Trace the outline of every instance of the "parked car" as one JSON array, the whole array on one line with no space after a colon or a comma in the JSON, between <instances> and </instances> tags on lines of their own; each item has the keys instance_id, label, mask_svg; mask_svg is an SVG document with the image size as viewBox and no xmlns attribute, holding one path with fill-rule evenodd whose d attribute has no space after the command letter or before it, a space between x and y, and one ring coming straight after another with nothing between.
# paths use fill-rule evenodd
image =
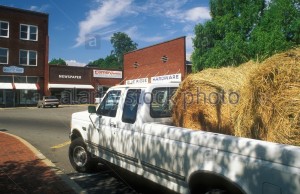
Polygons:
<instances>
[{"instance_id":1,"label":"parked car","mask_svg":"<svg viewBox=\"0 0 300 194\"><path fill-rule=\"evenodd\" d=\"M43 96L43 98L38 101L37 106L38 108L42 107L43 108L47 106L54 107L54 105L57 109L60 103L58 99L54 96Z\"/></svg>"}]
</instances>

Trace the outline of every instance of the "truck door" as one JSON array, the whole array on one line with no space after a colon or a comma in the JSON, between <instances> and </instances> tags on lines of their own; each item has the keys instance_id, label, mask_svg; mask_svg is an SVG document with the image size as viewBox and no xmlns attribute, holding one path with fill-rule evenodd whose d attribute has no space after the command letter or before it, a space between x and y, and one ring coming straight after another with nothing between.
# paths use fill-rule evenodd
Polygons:
<instances>
[{"instance_id":1,"label":"truck door","mask_svg":"<svg viewBox=\"0 0 300 194\"><path fill-rule=\"evenodd\" d=\"M122 111L120 111L118 122L116 128L112 129L113 134L112 135L112 145L113 149L116 153L115 155L118 159L122 159L129 160L134 162L137 161L136 149L138 144L139 137L139 133L136 121L138 108L139 108L141 89L129 89L126 94L126 96L123 104Z\"/></svg>"},{"instance_id":2,"label":"truck door","mask_svg":"<svg viewBox=\"0 0 300 194\"><path fill-rule=\"evenodd\" d=\"M100 105L97 110L97 114L90 118L94 121L96 130L99 134L98 137L100 138L96 138L98 142L92 142L94 143L98 146L100 154L106 152L104 153L111 155L113 151L111 141L112 137L112 130L115 128L116 124L116 118L119 102L119 101L121 94L121 90L113 90L109 91L100 104Z\"/></svg>"}]
</instances>

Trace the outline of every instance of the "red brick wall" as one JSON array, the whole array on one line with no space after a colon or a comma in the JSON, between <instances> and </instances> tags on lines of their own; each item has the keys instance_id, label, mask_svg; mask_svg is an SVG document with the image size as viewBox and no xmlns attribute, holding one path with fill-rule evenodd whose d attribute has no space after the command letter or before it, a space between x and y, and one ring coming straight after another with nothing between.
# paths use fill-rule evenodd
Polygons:
<instances>
[{"instance_id":1,"label":"red brick wall","mask_svg":"<svg viewBox=\"0 0 300 194\"><path fill-rule=\"evenodd\" d=\"M133 51L124 55L124 81L133 79L142 78L148 77L150 83L150 77L157 76L171 74L181 73L183 80L186 74L185 71L186 52L185 47L185 37L181 37L176 39L165 42L144 48ZM164 63L161 59L163 55L168 57L168 61ZM133 63L139 63L137 68L134 67Z\"/></svg>"},{"instance_id":2,"label":"red brick wall","mask_svg":"<svg viewBox=\"0 0 300 194\"><path fill-rule=\"evenodd\" d=\"M48 61L48 57L46 53L48 48L47 42L48 34L48 15L35 12L28 11L0 6L0 20L9 22L9 38L0 38L0 47L9 48L9 57L8 66L18 66L24 68L24 75L29 76L37 76L44 77L44 73L45 61ZM33 50L37 51L37 66L19 66L19 49L29 50ZM19 36L20 36L20 24L25 24L34 25L38 26L38 41L21 40ZM1 67L0 75L10 75L3 72ZM5 65L0 65L1 66Z\"/></svg>"}]
</instances>

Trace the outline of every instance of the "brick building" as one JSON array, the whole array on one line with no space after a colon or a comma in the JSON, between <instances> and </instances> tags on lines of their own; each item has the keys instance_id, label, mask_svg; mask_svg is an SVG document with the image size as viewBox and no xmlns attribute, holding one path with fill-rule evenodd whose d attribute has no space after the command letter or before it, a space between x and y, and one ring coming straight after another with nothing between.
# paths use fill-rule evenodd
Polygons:
<instances>
[{"instance_id":1,"label":"brick building","mask_svg":"<svg viewBox=\"0 0 300 194\"><path fill-rule=\"evenodd\" d=\"M49 91L46 92L59 98L63 104L84 103L94 103L95 97L99 97L103 93L110 87L120 83L122 80L122 71L106 70L94 68L85 67L63 66L49 65L49 83L47 84Z\"/></svg>"},{"instance_id":2,"label":"brick building","mask_svg":"<svg viewBox=\"0 0 300 194\"><path fill-rule=\"evenodd\" d=\"M0 6L0 106L19 106L35 104L39 95L42 94L45 88L44 86L48 72L47 68L48 58L48 14L14 8L4 6Z\"/></svg>"},{"instance_id":3,"label":"brick building","mask_svg":"<svg viewBox=\"0 0 300 194\"><path fill-rule=\"evenodd\" d=\"M93 103L95 97L99 97L99 93L106 91L110 87L119 84L146 83L154 83L176 81L178 82L184 79L191 69L191 65L186 62L186 58L185 37L181 37L127 53L124 56L124 67L123 71L106 70L86 67L58 66L48 65L48 49L49 45L48 28L48 14L3 6L0 6L0 107L36 105L39 98L44 95L54 95L61 99L61 103Z\"/></svg>"},{"instance_id":4,"label":"brick building","mask_svg":"<svg viewBox=\"0 0 300 194\"><path fill-rule=\"evenodd\" d=\"M175 39L164 42L127 53L124 56L124 84L143 83L150 83L169 82L174 81L179 82L184 79L189 72L191 72L191 65L188 65L186 61L186 54L185 37L180 37Z\"/></svg>"}]
</instances>

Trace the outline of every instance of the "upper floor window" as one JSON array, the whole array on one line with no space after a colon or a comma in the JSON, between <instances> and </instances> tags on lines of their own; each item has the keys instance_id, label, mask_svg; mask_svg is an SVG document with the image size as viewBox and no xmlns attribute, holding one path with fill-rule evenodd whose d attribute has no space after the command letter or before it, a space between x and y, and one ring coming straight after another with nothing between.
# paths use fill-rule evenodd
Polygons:
<instances>
[{"instance_id":1,"label":"upper floor window","mask_svg":"<svg viewBox=\"0 0 300 194\"><path fill-rule=\"evenodd\" d=\"M21 24L20 27L20 39L27 40L37 41L38 35L38 27L33 25L31 25Z\"/></svg>"},{"instance_id":2,"label":"upper floor window","mask_svg":"<svg viewBox=\"0 0 300 194\"><path fill-rule=\"evenodd\" d=\"M26 50L20 50L19 57L20 55L19 62L20 60L20 65L26 65L33 66L37 66L37 53L36 51Z\"/></svg>"},{"instance_id":3,"label":"upper floor window","mask_svg":"<svg viewBox=\"0 0 300 194\"><path fill-rule=\"evenodd\" d=\"M8 49L6 48L0 48L0 64L8 64Z\"/></svg>"},{"instance_id":4,"label":"upper floor window","mask_svg":"<svg viewBox=\"0 0 300 194\"><path fill-rule=\"evenodd\" d=\"M9 23L5 21L0 21L0 37L3 37L8 38L9 36Z\"/></svg>"}]
</instances>

